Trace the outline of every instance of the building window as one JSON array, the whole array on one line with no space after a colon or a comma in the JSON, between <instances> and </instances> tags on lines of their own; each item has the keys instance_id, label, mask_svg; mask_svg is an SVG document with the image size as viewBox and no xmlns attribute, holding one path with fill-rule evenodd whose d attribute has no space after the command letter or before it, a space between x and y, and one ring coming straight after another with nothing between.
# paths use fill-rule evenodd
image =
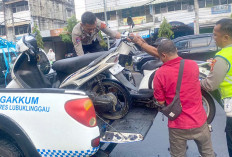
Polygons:
<instances>
[{"instance_id":1,"label":"building window","mask_svg":"<svg viewBox=\"0 0 232 157\"><path fill-rule=\"evenodd\" d=\"M160 5L158 4L156 5L155 6L155 14L160 14L161 13L160 9Z\"/></svg>"},{"instance_id":2,"label":"building window","mask_svg":"<svg viewBox=\"0 0 232 157\"><path fill-rule=\"evenodd\" d=\"M72 15L72 10L70 9L66 9L66 14L67 18L70 18Z\"/></svg>"},{"instance_id":3,"label":"building window","mask_svg":"<svg viewBox=\"0 0 232 157\"><path fill-rule=\"evenodd\" d=\"M24 11L29 10L28 3L27 1L21 1L23 2L18 2L13 4L12 7L13 13Z\"/></svg>"},{"instance_id":4,"label":"building window","mask_svg":"<svg viewBox=\"0 0 232 157\"><path fill-rule=\"evenodd\" d=\"M187 10L188 6L187 2L182 2L182 10Z\"/></svg>"},{"instance_id":5,"label":"building window","mask_svg":"<svg viewBox=\"0 0 232 157\"><path fill-rule=\"evenodd\" d=\"M171 2L167 4L168 8L168 12L173 11L175 11L175 3L173 2Z\"/></svg>"},{"instance_id":6,"label":"building window","mask_svg":"<svg viewBox=\"0 0 232 157\"><path fill-rule=\"evenodd\" d=\"M107 12L107 19L110 20L116 20L116 11L110 11L112 12Z\"/></svg>"},{"instance_id":7,"label":"building window","mask_svg":"<svg viewBox=\"0 0 232 157\"><path fill-rule=\"evenodd\" d=\"M0 35L2 36L6 35L5 26L0 26Z\"/></svg>"},{"instance_id":8,"label":"building window","mask_svg":"<svg viewBox=\"0 0 232 157\"><path fill-rule=\"evenodd\" d=\"M181 2L176 2L175 5L175 10L178 11L176 10L181 10Z\"/></svg>"},{"instance_id":9,"label":"building window","mask_svg":"<svg viewBox=\"0 0 232 157\"><path fill-rule=\"evenodd\" d=\"M27 25L22 25L20 26L16 26L15 29L15 35L17 35L22 34L29 33L30 28L29 27L31 26Z\"/></svg>"},{"instance_id":10,"label":"building window","mask_svg":"<svg viewBox=\"0 0 232 157\"><path fill-rule=\"evenodd\" d=\"M226 4L227 4L227 0L221 0L221 5Z\"/></svg>"},{"instance_id":11,"label":"building window","mask_svg":"<svg viewBox=\"0 0 232 157\"><path fill-rule=\"evenodd\" d=\"M213 4L212 0L206 0L206 7L211 7Z\"/></svg>"},{"instance_id":12,"label":"building window","mask_svg":"<svg viewBox=\"0 0 232 157\"><path fill-rule=\"evenodd\" d=\"M213 5L219 5L219 0L213 0Z\"/></svg>"},{"instance_id":13,"label":"building window","mask_svg":"<svg viewBox=\"0 0 232 157\"><path fill-rule=\"evenodd\" d=\"M104 14L105 13L96 13L96 15L95 13L96 17L102 21L105 21Z\"/></svg>"},{"instance_id":14,"label":"building window","mask_svg":"<svg viewBox=\"0 0 232 157\"><path fill-rule=\"evenodd\" d=\"M205 0L200 0L198 1L199 3L199 8L205 8Z\"/></svg>"},{"instance_id":15,"label":"building window","mask_svg":"<svg viewBox=\"0 0 232 157\"><path fill-rule=\"evenodd\" d=\"M123 9L122 12L122 18L126 18L130 16L132 17L132 9L130 8L126 9Z\"/></svg>"},{"instance_id":16,"label":"building window","mask_svg":"<svg viewBox=\"0 0 232 157\"><path fill-rule=\"evenodd\" d=\"M167 11L167 3L161 3L161 7L160 5L161 9L161 13L166 13Z\"/></svg>"},{"instance_id":17,"label":"building window","mask_svg":"<svg viewBox=\"0 0 232 157\"><path fill-rule=\"evenodd\" d=\"M4 3L0 2L0 12L3 12L3 4Z\"/></svg>"},{"instance_id":18,"label":"building window","mask_svg":"<svg viewBox=\"0 0 232 157\"><path fill-rule=\"evenodd\" d=\"M231 4L232 2L232 0L228 0L228 4Z\"/></svg>"}]
</instances>

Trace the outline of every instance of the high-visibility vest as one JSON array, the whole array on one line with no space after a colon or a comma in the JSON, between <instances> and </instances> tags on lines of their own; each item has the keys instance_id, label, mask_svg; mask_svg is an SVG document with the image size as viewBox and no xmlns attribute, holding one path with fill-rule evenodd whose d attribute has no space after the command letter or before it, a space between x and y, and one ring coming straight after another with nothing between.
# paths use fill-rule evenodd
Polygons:
<instances>
[{"instance_id":1,"label":"high-visibility vest","mask_svg":"<svg viewBox=\"0 0 232 157\"><path fill-rule=\"evenodd\" d=\"M222 83L221 81L219 88L220 86L221 97L222 99L230 97L232 97L232 67L231 69L232 61L232 47L226 47L228 48L224 48L215 55L215 57L221 57L227 61L229 65L229 68L227 73L223 81Z\"/></svg>"}]
</instances>

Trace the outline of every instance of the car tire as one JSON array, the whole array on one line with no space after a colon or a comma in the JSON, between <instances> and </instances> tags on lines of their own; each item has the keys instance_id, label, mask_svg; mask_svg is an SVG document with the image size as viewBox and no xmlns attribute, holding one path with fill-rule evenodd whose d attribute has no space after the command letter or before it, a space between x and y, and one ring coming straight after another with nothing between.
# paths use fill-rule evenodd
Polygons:
<instances>
[{"instance_id":1,"label":"car tire","mask_svg":"<svg viewBox=\"0 0 232 157\"><path fill-rule=\"evenodd\" d=\"M21 152L14 143L7 139L1 139L0 142L0 157L23 157L23 156Z\"/></svg>"}]
</instances>

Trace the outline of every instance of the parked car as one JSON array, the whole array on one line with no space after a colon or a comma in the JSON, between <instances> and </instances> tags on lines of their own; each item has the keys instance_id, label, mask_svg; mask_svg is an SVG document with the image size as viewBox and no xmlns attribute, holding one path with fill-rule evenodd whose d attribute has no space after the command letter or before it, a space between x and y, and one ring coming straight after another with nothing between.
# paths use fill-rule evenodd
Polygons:
<instances>
[{"instance_id":1,"label":"parked car","mask_svg":"<svg viewBox=\"0 0 232 157\"><path fill-rule=\"evenodd\" d=\"M175 38L177 39L173 39L173 41L177 47L178 53L179 56L185 59L189 59L196 60L205 61L210 58L213 58L215 55L219 50L219 49L216 45L212 33L206 33L204 34L195 35L191 35ZM140 71L143 64L147 62L148 61L158 59L146 53L141 53L143 54L136 55L132 57L133 59L133 67L135 71Z\"/></svg>"},{"instance_id":2,"label":"parked car","mask_svg":"<svg viewBox=\"0 0 232 157\"><path fill-rule=\"evenodd\" d=\"M177 21L173 21L168 23L172 26L171 30L172 30L174 34L173 34L174 36L170 38L174 39L182 36L190 35L193 35L194 33L194 31L192 27L185 24L181 22ZM159 29L160 28L153 28L150 30L150 34L149 38L144 39L151 45L153 44L158 37Z\"/></svg>"}]
</instances>

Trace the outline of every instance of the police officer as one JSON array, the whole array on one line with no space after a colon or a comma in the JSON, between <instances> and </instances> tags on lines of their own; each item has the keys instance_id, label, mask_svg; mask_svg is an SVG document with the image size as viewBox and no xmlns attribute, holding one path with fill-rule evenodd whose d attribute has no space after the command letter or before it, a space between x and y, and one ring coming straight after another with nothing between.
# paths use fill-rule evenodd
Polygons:
<instances>
[{"instance_id":1,"label":"police officer","mask_svg":"<svg viewBox=\"0 0 232 157\"><path fill-rule=\"evenodd\" d=\"M232 67L231 69L232 61L232 19L220 19L216 24L213 31L215 41L217 46L221 47L223 49L217 53L212 61L211 66L211 71L207 77L207 78L202 80L201 82L201 86L205 89L209 91L213 91L219 87L219 88L224 105L224 109L226 113L227 116L226 129L225 128L227 142L228 150L230 157L232 157Z\"/></svg>"},{"instance_id":2,"label":"police officer","mask_svg":"<svg viewBox=\"0 0 232 157\"><path fill-rule=\"evenodd\" d=\"M72 34L72 42L73 42L76 53L79 56L84 55L84 53L90 53L94 52L103 51L103 49L100 45L99 42L102 40L100 36L99 37L99 32L100 30L104 32L106 34L113 38L117 38L117 39L121 37L120 33L116 31L114 31L108 28L105 23L104 23L98 19L96 17L93 12L85 12L82 16L81 18L81 22L76 25L73 29Z\"/></svg>"}]
</instances>

